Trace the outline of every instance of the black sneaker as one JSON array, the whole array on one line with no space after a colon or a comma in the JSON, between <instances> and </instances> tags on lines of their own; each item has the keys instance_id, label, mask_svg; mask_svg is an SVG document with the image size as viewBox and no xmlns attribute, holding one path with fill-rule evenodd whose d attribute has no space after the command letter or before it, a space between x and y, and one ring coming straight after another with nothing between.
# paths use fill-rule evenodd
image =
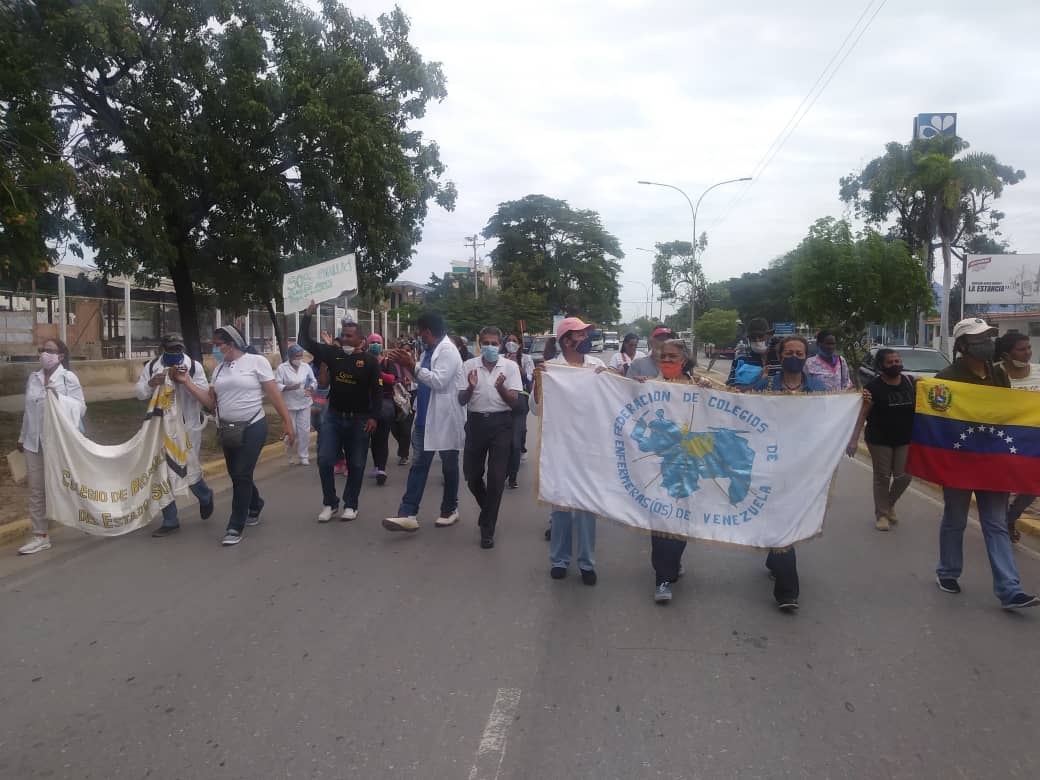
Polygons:
<instances>
[{"instance_id":1,"label":"black sneaker","mask_svg":"<svg viewBox=\"0 0 1040 780\"><path fill-rule=\"evenodd\" d=\"M178 526L161 526L152 532L151 536L155 538L160 538L168 536L180 530L179 524Z\"/></svg>"},{"instance_id":2,"label":"black sneaker","mask_svg":"<svg viewBox=\"0 0 1040 780\"><path fill-rule=\"evenodd\" d=\"M239 544L241 540L241 534L234 530L229 529L220 543L224 546L231 546Z\"/></svg>"},{"instance_id":3,"label":"black sneaker","mask_svg":"<svg viewBox=\"0 0 1040 780\"><path fill-rule=\"evenodd\" d=\"M654 593L654 600L656 603L663 604L669 603L672 599L672 595L671 584L668 582L663 582L656 585Z\"/></svg>"},{"instance_id":4,"label":"black sneaker","mask_svg":"<svg viewBox=\"0 0 1040 780\"><path fill-rule=\"evenodd\" d=\"M515 479L510 479L508 483L508 487L511 489L516 489L520 486L518 486L518 481Z\"/></svg>"},{"instance_id":5,"label":"black sneaker","mask_svg":"<svg viewBox=\"0 0 1040 780\"><path fill-rule=\"evenodd\" d=\"M798 598L785 598L783 599L778 599L777 602L778 608L783 611L790 612L797 611L799 608Z\"/></svg>"},{"instance_id":6,"label":"black sneaker","mask_svg":"<svg viewBox=\"0 0 1040 780\"><path fill-rule=\"evenodd\" d=\"M263 499L260 499L260 506L255 510L250 509L248 512L245 524L247 526L258 526L260 523L260 514L263 510L265 503Z\"/></svg>"},{"instance_id":7,"label":"black sneaker","mask_svg":"<svg viewBox=\"0 0 1040 780\"><path fill-rule=\"evenodd\" d=\"M214 509L214 502L211 498L210 502L200 503L200 515L201 519L205 520L212 516Z\"/></svg>"},{"instance_id":8,"label":"black sneaker","mask_svg":"<svg viewBox=\"0 0 1040 780\"><path fill-rule=\"evenodd\" d=\"M940 590L946 593L955 594L961 593L961 589L957 580L953 578L947 578L937 577L936 581Z\"/></svg>"},{"instance_id":9,"label":"black sneaker","mask_svg":"<svg viewBox=\"0 0 1040 780\"><path fill-rule=\"evenodd\" d=\"M406 456L399 458L397 464L399 466L404 466L408 465L410 459Z\"/></svg>"},{"instance_id":10,"label":"black sneaker","mask_svg":"<svg viewBox=\"0 0 1040 780\"><path fill-rule=\"evenodd\" d=\"M480 547L483 549L492 549L494 546L494 539L490 537L482 537L480 543Z\"/></svg>"},{"instance_id":11,"label":"black sneaker","mask_svg":"<svg viewBox=\"0 0 1040 780\"><path fill-rule=\"evenodd\" d=\"M1007 602L1001 604L1005 610L1010 610L1034 607L1040 605L1040 599L1036 596L1023 593L1018 593Z\"/></svg>"},{"instance_id":12,"label":"black sneaker","mask_svg":"<svg viewBox=\"0 0 1040 780\"><path fill-rule=\"evenodd\" d=\"M581 578L584 585L593 586L597 583L597 576L595 570L581 570Z\"/></svg>"},{"instance_id":13,"label":"black sneaker","mask_svg":"<svg viewBox=\"0 0 1040 780\"><path fill-rule=\"evenodd\" d=\"M550 571L550 575L552 579L560 580L566 577L567 571L566 567L552 567Z\"/></svg>"},{"instance_id":14,"label":"black sneaker","mask_svg":"<svg viewBox=\"0 0 1040 780\"><path fill-rule=\"evenodd\" d=\"M551 539L551 526L545 529L544 533L544 537L545 541L550 541Z\"/></svg>"}]
</instances>

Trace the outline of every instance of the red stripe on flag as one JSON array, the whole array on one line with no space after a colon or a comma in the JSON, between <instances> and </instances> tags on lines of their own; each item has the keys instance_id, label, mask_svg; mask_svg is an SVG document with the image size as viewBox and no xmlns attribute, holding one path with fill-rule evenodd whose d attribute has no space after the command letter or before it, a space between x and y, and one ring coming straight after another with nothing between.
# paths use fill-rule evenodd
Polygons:
<instances>
[{"instance_id":1,"label":"red stripe on flag","mask_svg":"<svg viewBox=\"0 0 1040 780\"><path fill-rule=\"evenodd\" d=\"M1033 495L1040 495L1040 459L1014 455L970 453L934 447L913 443L910 448L906 471L915 476L947 487L1021 493Z\"/></svg>"}]
</instances>

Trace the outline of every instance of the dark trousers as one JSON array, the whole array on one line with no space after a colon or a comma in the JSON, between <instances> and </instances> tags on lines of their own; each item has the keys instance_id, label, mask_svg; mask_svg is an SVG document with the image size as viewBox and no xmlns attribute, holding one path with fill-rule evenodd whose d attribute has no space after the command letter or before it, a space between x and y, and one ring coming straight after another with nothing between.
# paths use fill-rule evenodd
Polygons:
<instances>
[{"instance_id":1,"label":"dark trousers","mask_svg":"<svg viewBox=\"0 0 1040 780\"><path fill-rule=\"evenodd\" d=\"M771 550L767 556L766 565L775 577L774 590L774 597L778 603L790 598L797 599L799 595L799 582L795 549L791 547L783 551Z\"/></svg>"},{"instance_id":2,"label":"dark trousers","mask_svg":"<svg viewBox=\"0 0 1040 780\"><path fill-rule=\"evenodd\" d=\"M408 458L409 455L414 415L410 414L403 417L395 417L391 425L390 430L397 443L397 453L399 458Z\"/></svg>"},{"instance_id":3,"label":"dark trousers","mask_svg":"<svg viewBox=\"0 0 1040 780\"><path fill-rule=\"evenodd\" d=\"M378 421L376 429L371 438L371 449L374 467L379 470L386 470L389 453L389 438L391 430L392 418L385 418Z\"/></svg>"},{"instance_id":4,"label":"dark trousers","mask_svg":"<svg viewBox=\"0 0 1040 780\"><path fill-rule=\"evenodd\" d=\"M323 494L323 504L336 509L339 505L335 482L334 468L343 452L348 468L347 481L343 496L344 506L357 510L360 491L363 483L369 445L368 436L364 429L368 419L368 414L349 414L338 412L330 408L323 415L318 453L318 468Z\"/></svg>"},{"instance_id":5,"label":"dark trousers","mask_svg":"<svg viewBox=\"0 0 1040 780\"><path fill-rule=\"evenodd\" d=\"M263 503L253 480L254 469L268 434L268 424L265 416L245 428L241 446L232 449L224 448L223 453L229 477L232 483L232 508L227 529L242 532L249 512L259 513Z\"/></svg>"},{"instance_id":6,"label":"dark trousers","mask_svg":"<svg viewBox=\"0 0 1040 780\"><path fill-rule=\"evenodd\" d=\"M470 413L466 423L466 436L463 457L463 474L469 488L481 510L478 523L480 527L482 538L493 538L506 479L513 429L512 411L488 414ZM485 463L488 476L485 483Z\"/></svg>"},{"instance_id":7,"label":"dark trousers","mask_svg":"<svg viewBox=\"0 0 1040 780\"><path fill-rule=\"evenodd\" d=\"M512 411L512 432L508 466L508 476L511 481L516 481L525 445L527 427L528 407L524 396L523 402L520 409Z\"/></svg>"},{"instance_id":8,"label":"dark trousers","mask_svg":"<svg viewBox=\"0 0 1040 780\"><path fill-rule=\"evenodd\" d=\"M1011 524L1015 523L1025 511L1032 504L1036 497L1031 495L1018 494L1009 506L1007 514L1007 522Z\"/></svg>"},{"instance_id":9,"label":"dark trousers","mask_svg":"<svg viewBox=\"0 0 1040 780\"><path fill-rule=\"evenodd\" d=\"M678 539L652 534L651 539L651 559L657 585L667 582L673 582L678 579L682 556L687 544L685 540Z\"/></svg>"}]
</instances>

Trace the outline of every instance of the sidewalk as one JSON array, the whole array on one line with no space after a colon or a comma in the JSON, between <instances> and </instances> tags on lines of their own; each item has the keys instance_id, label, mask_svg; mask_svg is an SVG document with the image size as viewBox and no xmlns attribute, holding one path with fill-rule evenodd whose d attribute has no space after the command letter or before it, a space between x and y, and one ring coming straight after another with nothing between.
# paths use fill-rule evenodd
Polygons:
<instances>
[{"instance_id":1,"label":"sidewalk","mask_svg":"<svg viewBox=\"0 0 1040 780\"><path fill-rule=\"evenodd\" d=\"M135 383L121 383L119 384L84 387L84 393L87 403L99 401L119 400L133 398L135 391ZM24 394L0 396L0 412L15 414L21 413L24 408Z\"/></svg>"}]
</instances>

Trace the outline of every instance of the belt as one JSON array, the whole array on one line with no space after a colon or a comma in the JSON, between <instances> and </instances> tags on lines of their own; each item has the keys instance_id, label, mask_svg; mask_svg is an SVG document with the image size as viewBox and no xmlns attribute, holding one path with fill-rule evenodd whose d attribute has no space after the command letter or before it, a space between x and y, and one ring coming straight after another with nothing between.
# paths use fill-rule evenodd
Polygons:
<instances>
[{"instance_id":1,"label":"belt","mask_svg":"<svg viewBox=\"0 0 1040 780\"><path fill-rule=\"evenodd\" d=\"M477 412L471 411L468 413L470 417L489 418L495 417L501 415L511 415L513 410L505 410L507 411L487 412Z\"/></svg>"},{"instance_id":2,"label":"belt","mask_svg":"<svg viewBox=\"0 0 1040 780\"><path fill-rule=\"evenodd\" d=\"M368 417L369 415L368 411L360 412L348 412L335 409L330 406L326 410L326 414L330 414L345 418L358 417Z\"/></svg>"}]
</instances>

